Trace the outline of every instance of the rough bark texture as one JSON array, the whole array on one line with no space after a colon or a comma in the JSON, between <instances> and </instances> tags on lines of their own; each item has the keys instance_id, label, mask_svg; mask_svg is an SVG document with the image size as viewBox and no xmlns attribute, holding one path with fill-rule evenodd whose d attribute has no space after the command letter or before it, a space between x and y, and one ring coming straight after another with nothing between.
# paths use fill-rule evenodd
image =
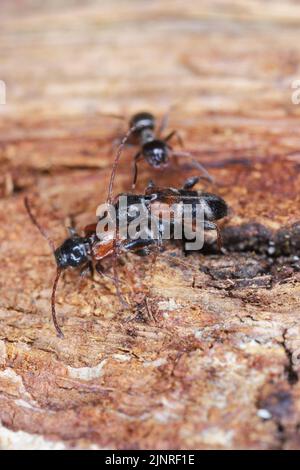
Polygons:
<instances>
[{"instance_id":1,"label":"rough bark texture","mask_svg":"<svg viewBox=\"0 0 300 470\"><path fill-rule=\"evenodd\" d=\"M300 321L299 250L300 246L299 107L291 103L291 80L300 77L300 6L296 2L222 1L69 1L57 2L1 1L0 78L7 83L7 106L0 106L0 218L1 257L0 366L0 448L161 448L290 449L300 446ZM65 239L65 223L72 214L79 228L94 220L96 206L105 200L112 159L111 142L127 125L105 116L100 112L126 114L143 109L162 115L171 106L170 127L180 130L186 146L207 167L218 183L208 189L224 196L232 211L223 225L225 245L221 254L212 247L185 259L179 247L167 248L182 264L161 255L153 268L150 260L129 255L119 269L123 288L131 302L132 311L121 311L111 283L100 278L80 279L77 272L67 272L58 292L58 314L66 339L57 339L50 318L49 300L55 265L47 244L31 224L23 208L23 197L29 194L39 218L57 243ZM172 167L167 172L154 174L146 164L141 164L139 186L140 192L150 177L162 185L180 185L191 172ZM129 190L133 149L127 149L120 166L115 190Z\"/></svg>"}]
</instances>

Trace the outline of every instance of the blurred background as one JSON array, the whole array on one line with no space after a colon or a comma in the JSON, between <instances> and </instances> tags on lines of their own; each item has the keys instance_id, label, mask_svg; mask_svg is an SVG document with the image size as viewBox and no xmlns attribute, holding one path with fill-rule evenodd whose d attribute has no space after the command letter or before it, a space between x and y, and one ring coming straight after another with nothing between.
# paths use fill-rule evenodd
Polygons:
<instances>
[{"instance_id":1,"label":"blurred background","mask_svg":"<svg viewBox=\"0 0 300 470\"><path fill-rule=\"evenodd\" d=\"M181 112L197 111L199 117L205 113L235 113L244 115L267 116L272 113L274 117L292 110L290 99L290 80L299 75L299 51L298 30L300 14L300 3L292 1L279 2L252 0L239 1L217 0L182 1L178 0L89 0L84 2L73 0L55 1L19 0L12 1L2 0L1 5L1 28L0 39L1 55L0 76L8 85L8 114L26 115L30 112L32 117L73 116L90 111L123 112L153 107L153 111L163 112L171 105L178 105Z\"/></svg>"}]
</instances>

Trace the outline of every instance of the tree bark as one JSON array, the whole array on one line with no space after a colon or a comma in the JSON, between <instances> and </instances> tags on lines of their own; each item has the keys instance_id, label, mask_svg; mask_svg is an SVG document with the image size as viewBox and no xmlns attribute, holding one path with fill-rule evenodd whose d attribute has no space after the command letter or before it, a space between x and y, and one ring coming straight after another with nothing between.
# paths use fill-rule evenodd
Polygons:
<instances>
[{"instance_id":1,"label":"tree bark","mask_svg":"<svg viewBox=\"0 0 300 470\"><path fill-rule=\"evenodd\" d=\"M299 40L300 6L294 2L226 1L108 1L31 3L25 7L16 2L1 2L0 77L7 86L7 105L0 105L0 228L2 268L0 272L0 448L229 449L299 449L300 398L299 371L300 344L299 297L300 200L299 195L299 105L292 104L292 80L299 77ZM121 309L111 281L98 277L81 279L77 271L68 271L59 286L57 297L58 318L66 339L57 338L50 317L51 286L55 275L55 262L47 244L29 220L23 205L24 195L29 197L39 220L58 246L66 237L65 227L73 218L79 230L95 220L96 206L105 201L113 156L112 141L126 131L131 113L146 109L160 118L170 110L169 128L180 131L186 146L214 177L215 184L200 187L225 197L231 212L222 225L224 244L221 254L211 244L205 251L185 257L180 247L171 244L156 261L131 255L124 258L119 268L122 289L131 303L129 311ZM166 172L155 172L142 162L137 190L142 192L150 178L161 186L180 187L193 170L172 165ZM114 192L130 190L133 149L128 147L121 158ZM104 114L125 114L124 122Z\"/></svg>"}]
</instances>

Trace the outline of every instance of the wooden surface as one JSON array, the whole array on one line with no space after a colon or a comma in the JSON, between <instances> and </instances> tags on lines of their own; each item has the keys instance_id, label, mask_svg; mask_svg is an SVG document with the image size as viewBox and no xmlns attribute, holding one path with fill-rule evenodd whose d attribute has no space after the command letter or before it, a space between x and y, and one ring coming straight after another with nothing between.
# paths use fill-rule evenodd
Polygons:
<instances>
[{"instance_id":1,"label":"wooden surface","mask_svg":"<svg viewBox=\"0 0 300 470\"><path fill-rule=\"evenodd\" d=\"M300 247L299 146L300 107L291 103L291 81L300 77L300 7L297 2L229 1L110 1L1 2L0 77L7 85L7 106L0 106L0 236L1 240L0 305L0 448L156 448L299 449L300 403L300 322L299 251ZM79 228L94 220L96 208L105 198L112 160L111 142L127 125L100 113L120 113L128 117L135 111L148 110L160 117L171 108L169 128L180 130L186 146L207 167L218 183L208 188L224 197L232 209L224 225L224 248L222 253L201 253L184 258L179 247L168 247L168 251L188 265L180 264L161 256L152 270L150 260L130 256L119 269L123 288L131 302L131 311L121 311L110 281L81 279L75 271L67 273L58 291L58 314L66 339L56 338L50 318L49 300L55 265L46 243L29 221L23 207L23 197L29 194L39 218L57 243L63 242L68 216L73 215ZM174 167L164 173L155 173L142 163L138 190L142 191L150 176L159 184L179 186L190 173ZM115 190L128 190L131 181L130 164L134 149L128 149L120 166ZM148 310L143 299L147 294Z\"/></svg>"}]
</instances>

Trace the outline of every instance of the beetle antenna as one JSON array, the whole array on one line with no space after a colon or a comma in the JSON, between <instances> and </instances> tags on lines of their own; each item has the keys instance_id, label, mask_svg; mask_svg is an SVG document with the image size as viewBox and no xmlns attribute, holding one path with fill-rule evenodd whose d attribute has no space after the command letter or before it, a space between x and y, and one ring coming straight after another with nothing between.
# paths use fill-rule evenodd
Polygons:
<instances>
[{"instance_id":1,"label":"beetle antenna","mask_svg":"<svg viewBox=\"0 0 300 470\"><path fill-rule=\"evenodd\" d=\"M42 226L41 226L32 212L31 207L29 201L27 197L25 197L24 200L24 204L27 212L30 218L32 223L36 226L41 234L47 241L50 247L53 252L55 251L55 247L54 243Z\"/></svg>"},{"instance_id":2,"label":"beetle antenna","mask_svg":"<svg viewBox=\"0 0 300 470\"><path fill-rule=\"evenodd\" d=\"M109 185L107 200L108 205L109 204L111 203L113 188L114 181L117 167L123 150L129 138L132 134L139 127L135 126L132 126L127 132L122 139L117 151L113 165Z\"/></svg>"},{"instance_id":3,"label":"beetle antenna","mask_svg":"<svg viewBox=\"0 0 300 470\"><path fill-rule=\"evenodd\" d=\"M64 335L61 329L58 324L55 305L56 303L56 295L57 285L63 269L57 268L56 276L53 285L51 299L51 300L52 320L58 335L60 338L64 338Z\"/></svg>"}]
</instances>

